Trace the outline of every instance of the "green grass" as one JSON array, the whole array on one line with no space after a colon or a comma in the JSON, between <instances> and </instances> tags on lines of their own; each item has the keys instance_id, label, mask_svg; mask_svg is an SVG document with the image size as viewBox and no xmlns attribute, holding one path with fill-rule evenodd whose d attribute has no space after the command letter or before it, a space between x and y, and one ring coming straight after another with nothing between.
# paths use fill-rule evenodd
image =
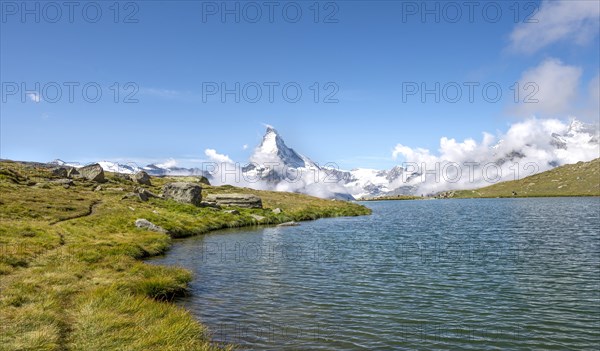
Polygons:
<instances>
[{"instance_id":1,"label":"green grass","mask_svg":"<svg viewBox=\"0 0 600 351\"><path fill-rule=\"evenodd\" d=\"M227 347L210 343L209 332L188 313L170 302L174 297L185 293L192 274L183 268L150 265L143 262L143 258L161 254L168 250L173 237L186 237L224 228L259 225L251 214L265 216L261 224L272 224L336 216L369 215L370 210L357 204L320 199L299 194L262 191L226 186L219 187L203 186L203 195L211 193L251 193L262 197L264 209L239 209L239 215L158 199L143 202L133 199L121 200L124 194L134 188L135 184L109 173L104 188L125 188L125 192L113 190L93 191L97 184L79 179L68 189L48 181L55 178L47 168L35 165L5 161L0 163L0 350L213 350ZM138 218L145 218L169 231L171 235L152 232L136 228L133 222ZM159 194L164 183L181 179L153 178L148 190ZM271 209L279 207L283 212L275 215Z\"/></svg>"},{"instance_id":2,"label":"green grass","mask_svg":"<svg viewBox=\"0 0 600 351\"><path fill-rule=\"evenodd\" d=\"M474 190L465 190L453 192L453 198L479 198L502 197L550 197L573 196L600 196L600 158L587 162L580 162L559 167L518 180L502 182L486 187Z\"/></svg>"}]
</instances>

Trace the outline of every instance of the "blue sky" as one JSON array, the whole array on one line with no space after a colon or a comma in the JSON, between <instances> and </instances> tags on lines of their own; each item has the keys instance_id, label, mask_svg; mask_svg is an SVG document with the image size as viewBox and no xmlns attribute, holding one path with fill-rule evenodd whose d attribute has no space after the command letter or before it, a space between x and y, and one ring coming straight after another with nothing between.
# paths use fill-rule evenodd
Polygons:
<instances>
[{"instance_id":1,"label":"blue sky","mask_svg":"<svg viewBox=\"0 0 600 351\"><path fill-rule=\"evenodd\" d=\"M318 15L312 2L278 2L271 21L265 2L254 2L262 8L261 16L246 2L157 1L120 2L117 11L112 2L77 3L71 19L65 6L59 19L56 10L42 2L2 2L0 37L0 70L2 85L0 158L47 161L57 158L70 161L127 160L141 163L176 159L180 165L191 166L206 158L205 149L210 148L241 162L246 161L264 132L264 124L275 125L289 145L320 163L335 162L345 169L358 167L389 168L400 161L391 156L396 144L437 150L441 137L480 139L482 132L501 133L513 123L529 117L566 119L571 116L597 121L596 94L600 48L598 33L598 1L572 2L518 2L477 2L471 19L468 8L461 5L461 17L444 2L337 1L319 3ZM524 105L522 101L529 91L521 91L518 104L514 102L514 83L536 82L538 103ZM408 88L425 86L432 90L440 83L439 104L433 95L405 95ZM213 87L233 89L240 84L239 104L234 94L210 94ZM493 88L484 98L482 86L501 87L502 97L495 103ZM223 21L221 5L233 10L239 5L239 24L231 13ZM39 24L33 14L23 15L23 10L35 10L39 6ZM457 85L463 94L455 103L446 101L454 99ZM466 82L475 83L472 103ZM524 23L533 10L535 23ZM96 87L103 95L93 104ZM302 14L294 24L296 8L301 8ZM438 13L438 24L434 14L422 15L428 9ZM298 86L303 95L293 104ZM69 83L73 88L73 102L69 101ZM269 101L269 87L273 87L273 102ZM61 97L56 98L56 86L60 86ZM88 87L84 100L83 88L87 83ZM263 95L256 97L257 85ZM281 90L287 84L285 99ZM494 15L498 6L503 14ZM103 11L96 17L97 6Z\"/></svg>"}]
</instances>

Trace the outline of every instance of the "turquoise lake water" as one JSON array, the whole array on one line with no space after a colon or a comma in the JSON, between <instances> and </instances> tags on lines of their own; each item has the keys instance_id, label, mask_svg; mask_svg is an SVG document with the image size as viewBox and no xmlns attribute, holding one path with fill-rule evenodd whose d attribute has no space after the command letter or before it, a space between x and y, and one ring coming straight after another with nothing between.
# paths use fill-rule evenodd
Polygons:
<instances>
[{"instance_id":1,"label":"turquoise lake water","mask_svg":"<svg viewBox=\"0 0 600 351\"><path fill-rule=\"evenodd\" d=\"M240 349L263 350L459 350L463 349L484 350L581 350L595 348L600 342L600 198L533 198L529 199L494 199L368 202L363 204L373 209L372 216L326 219L303 223L297 227L271 227L222 231L177 241L167 255L149 262L159 264L180 265L195 272L189 296L177 301L210 328L213 340L240 345Z\"/></svg>"}]
</instances>

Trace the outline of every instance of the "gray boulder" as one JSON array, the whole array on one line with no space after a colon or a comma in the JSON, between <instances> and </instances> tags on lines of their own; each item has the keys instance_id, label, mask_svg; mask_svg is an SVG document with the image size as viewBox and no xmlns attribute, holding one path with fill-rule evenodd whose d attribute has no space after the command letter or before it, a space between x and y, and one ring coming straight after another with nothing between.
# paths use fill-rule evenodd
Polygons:
<instances>
[{"instance_id":1,"label":"gray boulder","mask_svg":"<svg viewBox=\"0 0 600 351\"><path fill-rule=\"evenodd\" d=\"M279 208L276 208L271 211L275 214L279 214L283 211Z\"/></svg>"},{"instance_id":2,"label":"gray boulder","mask_svg":"<svg viewBox=\"0 0 600 351\"><path fill-rule=\"evenodd\" d=\"M196 206L201 206L202 197L201 192L202 188L198 184L189 182L174 182L172 183L168 183L163 186L163 198L168 199L172 199L176 201L181 203L192 204Z\"/></svg>"},{"instance_id":3,"label":"gray boulder","mask_svg":"<svg viewBox=\"0 0 600 351\"><path fill-rule=\"evenodd\" d=\"M254 218L255 220L259 222L265 219L266 217L254 214L250 214L250 217Z\"/></svg>"},{"instance_id":4,"label":"gray boulder","mask_svg":"<svg viewBox=\"0 0 600 351\"><path fill-rule=\"evenodd\" d=\"M103 182L105 181L104 172L102 168L98 163L90 165L81 168L78 170L81 175L86 179L92 181L99 182Z\"/></svg>"},{"instance_id":5,"label":"gray boulder","mask_svg":"<svg viewBox=\"0 0 600 351\"><path fill-rule=\"evenodd\" d=\"M163 228L154 224L149 221L145 219L137 219L135 222L136 227L149 230L150 231L158 232L163 233L167 233L167 231Z\"/></svg>"},{"instance_id":6,"label":"gray boulder","mask_svg":"<svg viewBox=\"0 0 600 351\"><path fill-rule=\"evenodd\" d=\"M131 180L139 184L151 186L151 179L149 175L144 171L140 171L131 176Z\"/></svg>"},{"instance_id":7,"label":"gray boulder","mask_svg":"<svg viewBox=\"0 0 600 351\"><path fill-rule=\"evenodd\" d=\"M51 171L54 176L57 176L62 178L66 178L68 175L68 169L64 167L59 167L52 169L52 171Z\"/></svg>"},{"instance_id":8,"label":"gray boulder","mask_svg":"<svg viewBox=\"0 0 600 351\"><path fill-rule=\"evenodd\" d=\"M227 213L235 215L240 215L240 212L238 210L232 209L234 210L226 210L222 212Z\"/></svg>"},{"instance_id":9,"label":"gray boulder","mask_svg":"<svg viewBox=\"0 0 600 351\"><path fill-rule=\"evenodd\" d=\"M67 185L73 185L73 181L70 179L66 179L67 178L63 179L59 179L51 180L50 182L54 184Z\"/></svg>"},{"instance_id":10,"label":"gray boulder","mask_svg":"<svg viewBox=\"0 0 600 351\"><path fill-rule=\"evenodd\" d=\"M206 202L213 203L219 206L227 207L232 206L232 207L249 208L262 208L262 202L261 198L255 195L249 194L211 194L206 197Z\"/></svg>"},{"instance_id":11,"label":"gray boulder","mask_svg":"<svg viewBox=\"0 0 600 351\"><path fill-rule=\"evenodd\" d=\"M206 185L210 185L210 183L208 179L204 176L200 176L198 179L199 182Z\"/></svg>"},{"instance_id":12,"label":"gray boulder","mask_svg":"<svg viewBox=\"0 0 600 351\"><path fill-rule=\"evenodd\" d=\"M74 167L71 167L67 169L67 176L68 178L72 178L79 177L80 176L80 172Z\"/></svg>"}]
</instances>

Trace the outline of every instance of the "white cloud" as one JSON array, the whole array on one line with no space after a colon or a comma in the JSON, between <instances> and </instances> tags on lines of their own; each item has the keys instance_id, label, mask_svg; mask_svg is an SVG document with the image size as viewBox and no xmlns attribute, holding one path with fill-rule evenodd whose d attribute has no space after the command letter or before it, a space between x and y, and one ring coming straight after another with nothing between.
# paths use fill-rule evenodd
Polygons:
<instances>
[{"instance_id":1,"label":"white cloud","mask_svg":"<svg viewBox=\"0 0 600 351\"><path fill-rule=\"evenodd\" d=\"M244 144L242 147L243 150L246 150L250 147L246 144Z\"/></svg>"},{"instance_id":2,"label":"white cloud","mask_svg":"<svg viewBox=\"0 0 600 351\"><path fill-rule=\"evenodd\" d=\"M155 165L162 168L171 168L177 166L178 163L177 162L175 159L172 158L162 163L158 164Z\"/></svg>"},{"instance_id":3,"label":"white cloud","mask_svg":"<svg viewBox=\"0 0 600 351\"><path fill-rule=\"evenodd\" d=\"M537 13L530 19L536 23L521 23L515 27L510 36L510 46L512 50L525 53L533 53L551 44L562 41L571 41L581 45L588 43L597 35L600 29L600 2L593 0L564 0L550 1L546 0L542 2Z\"/></svg>"},{"instance_id":4,"label":"white cloud","mask_svg":"<svg viewBox=\"0 0 600 351\"><path fill-rule=\"evenodd\" d=\"M40 94L36 92L31 92L33 93L27 93L27 97L32 101L38 103L42 100L41 99Z\"/></svg>"},{"instance_id":5,"label":"white cloud","mask_svg":"<svg viewBox=\"0 0 600 351\"><path fill-rule=\"evenodd\" d=\"M547 59L537 66L524 72L519 80L518 103L512 112L520 116L555 117L559 115L563 115L568 112L573 112L573 108L578 96L578 90L582 73L582 68L563 64L559 59Z\"/></svg>"},{"instance_id":6,"label":"white cloud","mask_svg":"<svg viewBox=\"0 0 600 351\"><path fill-rule=\"evenodd\" d=\"M504 159L505 163L499 162L503 180L511 180L529 175L533 170L538 172L548 170L554 166L591 160L600 157L600 151L597 143L590 143L592 135L598 136L598 126L593 130L579 128L580 124L576 121L571 125L557 119L531 119L511 125L507 132L496 137L485 132L480 143L470 138L458 143L454 138L441 137L439 151L435 154L426 149L409 147L401 144L397 145L392 154L394 158L401 156L407 162L417 164L419 168L424 163L428 170L433 170L437 165L442 171L437 172L440 176L439 182L432 177L422 179L418 177L408 184L418 187L417 193L430 193L444 190L477 188L490 185L490 178L486 179L482 171L485 165ZM462 176L455 182L450 182L444 176L444 167L453 162L461 166ZM468 163L474 163L476 167L473 179L469 178ZM561 140L565 144L561 147L556 146L556 140ZM513 162L518 162L516 169L510 157L515 157ZM517 168L519 173L515 174Z\"/></svg>"},{"instance_id":7,"label":"white cloud","mask_svg":"<svg viewBox=\"0 0 600 351\"><path fill-rule=\"evenodd\" d=\"M205 155L212 161L220 163L234 163L229 157L229 156L217 153L215 149L206 149L205 151Z\"/></svg>"}]
</instances>

